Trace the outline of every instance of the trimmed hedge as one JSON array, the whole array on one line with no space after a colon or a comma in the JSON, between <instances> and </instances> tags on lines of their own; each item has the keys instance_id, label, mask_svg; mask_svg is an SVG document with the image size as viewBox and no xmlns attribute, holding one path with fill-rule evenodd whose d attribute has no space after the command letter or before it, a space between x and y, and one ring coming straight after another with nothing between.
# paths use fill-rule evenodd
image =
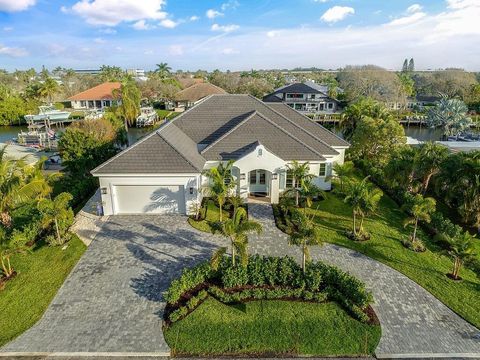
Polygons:
<instances>
[{"instance_id":1,"label":"trimmed hedge","mask_svg":"<svg viewBox=\"0 0 480 360\"><path fill-rule=\"evenodd\" d=\"M164 297L167 302L167 310L165 316L168 321L174 322L179 320L198 307L208 295L212 296L225 303L235 303L249 300L280 299L300 300L321 302L331 300L338 302L354 317L361 321L368 322L368 317L363 311L374 301L371 293L367 291L363 283L349 274L337 268L320 262L308 263L305 273L292 257L262 257L257 255L250 257L247 267L233 266L230 257L224 256L217 270L213 269L207 261L189 269L185 269L180 277L172 282L170 288L165 292Z\"/></svg>"}]
</instances>

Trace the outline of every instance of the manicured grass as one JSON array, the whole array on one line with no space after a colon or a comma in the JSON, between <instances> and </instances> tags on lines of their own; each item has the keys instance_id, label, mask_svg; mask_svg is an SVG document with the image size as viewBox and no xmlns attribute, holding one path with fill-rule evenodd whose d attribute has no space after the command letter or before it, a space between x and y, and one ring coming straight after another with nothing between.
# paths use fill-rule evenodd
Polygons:
<instances>
[{"instance_id":1,"label":"manicured grass","mask_svg":"<svg viewBox=\"0 0 480 360\"><path fill-rule=\"evenodd\" d=\"M204 220L197 221L192 218L188 219L189 224L196 229L205 232L212 233L213 231L210 225L211 223L219 221L219 209L212 200L207 200L206 204L207 208L206 216ZM225 219L229 217L228 211L223 210L223 218Z\"/></svg>"},{"instance_id":2,"label":"manicured grass","mask_svg":"<svg viewBox=\"0 0 480 360\"><path fill-rule=\"evenodd\" d=\"M166 118L169 120L173 119L174 118L180 114L181 113L171 111L169 110L156 110L157 113L160 119L162 119Z\"/></svg>"},{"instance_id":3,"label":"manicured grass","mask_svg":"<svg viewBox=\"0 0 480 360\"><path fill-rule=\"evenodd\" d=\"M426 289L462 317L476 326L480 328L480 281L472 271L463 267L460 274L464 281L456 282L450 279L445 275L452 272L452 260L442 253L442 249L435 245L427 235L420 230L419 236L427 246L427 252L417 253L407 249L401 244L401 239L407 239L411 231L410 227L405 229L402 224L406 216L398 207L393 200L385 195L380 202L377 214L366 220L364 226L367 231L371 233L371 240L364 242L355 242L345 237L345 230L350 230L352 226L351 208L343 202L343 200L331 192L327 199L313 205L311 212L315 214L314 218L321 230L321 236L324 241L336 244L353 249L388 265L404 274Z\"/></svg>"},{"instance_id":4,"label":"manicured grass","mask_svg":"<svg viewBox=\"0 0 480 360\"><path fill-rule=\"evenodd\" d=\"M174 355L200 355L253 354L334 355L364 355L373 353L379 341L381 334L380 326L368 325L353 319L337 303L309 303L274 300L266 301L255 301L229 306L209 297L205 302L184 319L173 324L163 333Z\"/></svg>"},{"instance_id":5,"label":"manicured grass","mask_svg":"<svg viewBox=\"0 0 480 360\"><path fill-rule=\"evenodd\" d=\"M31 254L17 255L12 259L12 264L18 273L16 277L6 283L5 288L0 291L0 346L16 337L36 323L44 312L73 267L84 252L86 248L79 238L74 236L68 244L67 249L63 250L59 247L51 247L41 243L35 246Z\"/></svg>"}]
</instances>

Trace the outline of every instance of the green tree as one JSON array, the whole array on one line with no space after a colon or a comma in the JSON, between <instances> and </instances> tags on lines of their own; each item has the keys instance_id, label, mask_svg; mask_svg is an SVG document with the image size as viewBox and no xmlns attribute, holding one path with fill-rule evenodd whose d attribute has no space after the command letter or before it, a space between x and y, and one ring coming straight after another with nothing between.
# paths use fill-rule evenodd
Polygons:
<instances>
[{"instance_id":1,"label":"green tree","mask_svg":"<svg viewBox=\"0 0 480 360\"><path fill-rule=\"evenodd\" d=\"M443 132L444 136L457 136L461 133L469 128L472 122L471 118L467 114L468 108L461 100L455 99L449 99L444 95L437 104L428 111L427 118L427 125L431 127L441 128Z\"/></svg>"},{"instance_id":2,"label":"green tree","mask_svg":"<svg viewBox=\"0 0 480 360\"><path fill-rule=\"evenodd\" d=\"M63 245L67 239L65 236L73 221L74 214L69 205L70 202L73 198L71 194L64 192L56 196L53 200L46 198L42 199L38 202L37 207L42 216L42 225L44 229L49 229L53 224L55 236L48 242L52 245Z\"/></svg>"},{"instance_id":3,"label":"green tree","mask_svg":"<svg viewBox=\"0 0 480 360\"><path fill-rule=\"evenodd\" d=\"M432 142L428 142L421 145L420 149L418 153L416 161L419 172L422 174L422 187L424 195L427 191L430 183L431 178L440 171L441 166L449 154L449 150L445 146Z\"/></svg>"},{"instance_id":4,"label":"green tree","mask_svg":"<svg viewBox=\"0 0 480 360\"><path fill-rule=\"evenodd\" d=\"M415 67L414 60L412 57L409 61L408 66L408 70L409 72L413 72L415 71Z\"/></svg>"},{"instance_id":5,"label":"green tree","mask_svg":"<svg viewBox=\"0 0 480 360\"><path fill-rule=\"evenodd\" d=\"M301 247L302 253L302 267L304 274L306 269L306 264L310 259L309 246L323 245L319 235L318 230L315 226L312 220L298 210L293 210L291 218L291 234L289 237L289 244Z\"/></svg>"},{"instance_id":6,"label":"green tree","mask_svg":"<svg viewBox=\"0 0 480 360\"><path fill-rule=\"evenodd\" d=\"M234 267L236 264L237 251L240 257L240 261L243 266L246 266L248 259L248 234L254 232L258 234L262 233L262 227L260 223L252 220L248 220L246 211L243 207L238 207L232 218L214 224L214 228L231 241L232 261ZM214 255L212 259L212 264L214 268L218 268L218 262L226 251L226 248L220 248Z\"/></svg>"},{"instance_id":7,"label":"green tree","mask_svg":"<svg viewBox=\"0 0 480 360\"><path fill-rule=\"evenodd\" d=\"M156 64L156 67L155 72L160 79L166 79L170 77L171 77L171 67L169 67L167 63L163 63L163 62L159 64Z\"/></svg>"},{"instance_id":8,"label":"green tree","mask_svg":"<svg viewBox=\"0 0 480 360\"><path fill-rule=\"evenodd\" d=\"M60 87L57 82L57 81L50 77L47 77L41 85L39 91L40 96L47 99L49 103L52 103L52 100L55 94L56 94L60 91Z\"/></svg>"},{"instance_id":9,"label":"green tree","mask_svg":"<svg viewBox=\"0 0 480 360\"><path fill-rule=\"evenodd\" d=\"M340 192L343 193L344 189L344 184L353 176L354 170L354 166L352 162L345 162L344 164L334 163L332 177L338 179L339 181Z\"/></svg>"},{"instance_id":10,"label":"green tree","mask_svg":"<svg viewBox=\"0 0 480 360\"><path fill-rule=\"evenodd\" d=\"M344 201L352 207L353 223L353 235L355 236L364 234L363 227L364 218L370 214L374 213L383 194L381 190L377 188L367 181L369 177L365 177L362 181L352 181L347 184ZM356 224L357 216L360 216L360 224L357 230Z\"/></svg>"},{"instance_id":11,"label":"green tree","mask_svg":"<svg viewBox=\"0 0 480 360\"><path fill-rule=\"evenodd\" d=\"M405 145L398 148L398 149L389 160L384 169L385 181L392 189L399 188L405 191L414 192L414 188L418 187L416 180L416 173L418 156L419 150L416 148L409 145Z\"/></svg>"},{"instance_id":12,"label":"green tree","mask_svg":"<svg viewBox=\"0 0 480 360\"><path fill-rule=\"evenodd\" d=\"M315 176L310 173L310 166L309 162L301 163L295 160L291 164L287 164L287 171L291 174L292 178L292 187L291 191L295 192L295 203L297 207L299 206L300 192L302 187L306 182L310 182Z\"/></svg>"},{"instance_id":13,"label":"green tree","mask_svg":"<svg viewBox=\"0 0 480 360\"><path fill-rule=\"evenodd\" d=\"M3 274L7 279L13 276L15 272L14 268L11 263L12 256L16 254L25 253L29 251L29 249L26 245L26 241L21 232L14 230L12 234L9 236L4 229L2 229L0 225L0 263Z\"/></svg>"},{"instance_id":14,"label":"green tree","mask_svg":"<svg viewBox=\"0 0 480 360\"><path fill-rule=\"evenodd\" d=\"M464 263L470 261L476 257L474 242L475 237L468 233L469 232L465 232L461 235L453 238L449 238L449 250L446 252L453 258L453 268L452 275L453 279L458 280L459 278L459 273L461 268Z\"/></svg>"},{"instance_id":15,"label":"green tree","mask_svg":"<svg viewBox=\"0 0 480 360\"><path fill-rule=\"evenodd\" d=\"M303 200L304 212L306 212L306 207L311 208L313 204L313 200L316 198L326 198L326 193L322 189L317 186L311 181L304 181L301 186L299 190L299 194L301 199Z\"/></svg>"},{"instance_id":16,"label":"green tree","mask_svg":"<svg viewBox=\"0 0 480 360\"><path fill-rule=\"evenodd\" d=\"M133 80L129 78L125 78L122 82L121 86L119 90L114 92L115 96L121 99L121 105L117 109L117 114L123 119L126 133L128 131L128 127L134 124L138 115L140 114L140 108L141 94L139 89L136 84Z\"/></svg>"},{"instance_id":17,"label":"green tree","mask_svg":"<svg viewBox=\"0 0 480 360\"><path fill-rule=\"evenodd\" d=\"M398 74L398 76L400 80L403 87L404 93L408 96L414 96L416 91L415 88L415 83L410 74L401 72L403 73Z\"/></svg>"},{"instance_id":18,"label":"green tree","mask_svg":"<svg viewBox=\"0 0 480 360\"><path fill-rule=\"evenodd\" d=\"M417 240L417 236L418 222L421 221L428 223L431 221L431 214L435 213L436 205L436 200L430 197L425 198L421 195L417 193L410 204L406 204L402 207L405 209L412 215L404 221L404 226L413 225L413 232L410 239L413 244Z\"/></svg>"},{"instance_id":19,"label":"green tree","mask_svg":"<svg viewBox=\"0 0 480 360\"><path fill-rule=\"evenodd\" d=\"M102 82L114 82L119 81L124 78L125 74L125 73L120 67L116 66L114 66L102 65L100 68L100 72L99 76Z\"/></svg>"},{"instance_id":20,"label":"green tree","mask_svg":"<svg viewBox=\"0 0 480 360\"><path fill-rule=\"evenodd\" d=\"M403 63L402 70L402 72L406 73L404 72L408 72L408 60L406 57Z\"/></svg>"},{"instance_id":21,"label":"green tree","mask_svg":"<svg viewBox=\"0 0 480 360\"><path fill-rule=\"evenodd\" d=\"M225 164L221 163L216 167L211 168L203 171L203 175L209 179L209 184L205 187L202 190L205 195L211 197L218 202L219 206L219 221L221 222L223 219L223 208L226 201L230 194L234 189L236 185L233 178L232 173L232 169L234 161L230 160Z\"/></svg>"}]
</instances>

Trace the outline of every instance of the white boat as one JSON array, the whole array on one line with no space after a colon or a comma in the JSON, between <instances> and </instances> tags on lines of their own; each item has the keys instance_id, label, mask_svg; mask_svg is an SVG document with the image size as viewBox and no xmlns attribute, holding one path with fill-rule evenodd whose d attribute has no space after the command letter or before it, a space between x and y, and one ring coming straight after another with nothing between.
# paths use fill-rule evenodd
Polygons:
<instances>
[{"instance_id":1,"label":"white boat","mask_svg":"<svg viewBox=\"0 0 480 360\"><path fill-rule=\"evenodd\" d=\"M140 110L141 112L139 116L137 117L136 122L137 127L141 127L152 126L158 121L158 116L157 112L152 108L154 107L142 107Z\"/></svg>"},{"instance_id":2,"label":"white boat","mask_svg":"<svg viewBox=\"0 0 480 360\"><path fill-rule=\"evenodd\" d=\"M95 120L103 118L103 117L105 113L103 109L92 109L94 110L90 110L85 113L85 120Z\"/></svg>"},{"instance_id":3,"label":"white boat","mask_svg":"<svg viewBox=\"0 0 480 360\"><path fill-rule=\"evenodd\" d=\"M57 109L52 105L47 105L45 106L39 106L39 114L35 115L25 115L25 119L29 122L36 122L48 120L52 122L60 122L68 120L69 116L70 116L70 112L66 111L62 111Z\"/></svg>"}]
</instances>

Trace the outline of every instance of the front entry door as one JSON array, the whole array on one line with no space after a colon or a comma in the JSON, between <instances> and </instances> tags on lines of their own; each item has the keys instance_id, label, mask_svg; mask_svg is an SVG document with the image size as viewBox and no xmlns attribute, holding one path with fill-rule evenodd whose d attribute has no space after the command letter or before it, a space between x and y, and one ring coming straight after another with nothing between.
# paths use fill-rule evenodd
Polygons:
<instances>
[{"instance_id":1,"label":"front entry door","mask_svg":"<svg viewBox=\"0 0 480 360\"><path fill-rule=\"evenodd\" d=\"M263 195L267 196L268 194L267 179L267 175L265 170L254 170L250 172L249 187L249 192L258 195Z\"/></svg>"}]
</instances>

